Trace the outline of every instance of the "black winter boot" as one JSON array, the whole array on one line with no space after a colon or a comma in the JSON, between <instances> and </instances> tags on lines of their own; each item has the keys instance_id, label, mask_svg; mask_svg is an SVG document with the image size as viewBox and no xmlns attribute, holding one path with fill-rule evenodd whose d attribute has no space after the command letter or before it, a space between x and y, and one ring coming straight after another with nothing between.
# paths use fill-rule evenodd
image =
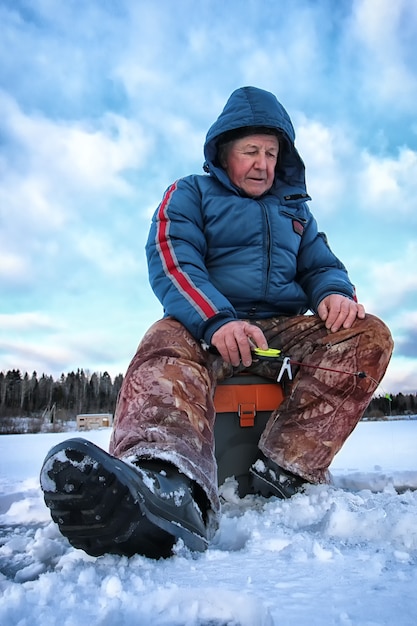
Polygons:
<instances>
[{"instance_id":1,"label":"black winter boot","mask_svg":"<svg viewBox=\"0 0 417 626\"><path fill-rule=\"evenodd\" d=\"M207 522L208 506L203 490L171 464L153 460L138 461L139 465L135 467L110 455L89 441L79 438L63 441L51 449L45 460L41 471L40 480L46 505L50 508L52 519L58 524L60 532L75 546L94 556L111 553L129 556L138 553L152 558L167 557L172 554L172 547L180 537L191 550L204 551L207 547L210 533Z\"/></svg>"},{"instance_id":2,"label":"black winter boot","mask_svg":"<svg viewBox=\"0 0 417 626\"><path fill-rule=\"evenodd\" d=\"M290 498L297 493L302 492L307 481L303 478L285 470L279 466L273 461L262 453L260 453L257 461L251 467L249 471L252 476L252 484L253 492L266 497L276 496L282 499Z\"/></svg>"}]
</instances>

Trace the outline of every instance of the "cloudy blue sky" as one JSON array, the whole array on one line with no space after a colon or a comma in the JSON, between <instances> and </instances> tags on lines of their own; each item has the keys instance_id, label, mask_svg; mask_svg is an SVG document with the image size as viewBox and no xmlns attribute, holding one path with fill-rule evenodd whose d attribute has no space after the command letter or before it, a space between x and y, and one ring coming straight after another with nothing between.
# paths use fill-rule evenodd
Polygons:
<instances>
[{"instance_id":1,"label":"cloudy blue sky","mask_svg":"<svg viewBox=\"0 0 417 626\"><path fill-rule=\"evenodd\" d=\"M417 3L411 0L41 0L0 0L0 371L13 368L56 376L81 367L87 372L124 373L143 333L161 314L161 307L148 286L144 250L150 219L166 187L179 176L202 171L204 135L235 87L254 85L274 92L292 116L297 134L296 144L306 163L308 189L313 198L311 208L335 251L347 266L360 298L369 311L381 316L391 327L397 347L381 391L417 393Z\"/></svg>"}]
</instances>

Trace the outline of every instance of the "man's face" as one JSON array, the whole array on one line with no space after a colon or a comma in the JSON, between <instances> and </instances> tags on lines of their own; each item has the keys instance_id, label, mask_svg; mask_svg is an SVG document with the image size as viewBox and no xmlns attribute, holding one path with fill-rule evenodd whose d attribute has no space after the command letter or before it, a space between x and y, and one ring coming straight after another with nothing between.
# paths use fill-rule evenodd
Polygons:
<instances>
[{"instance_id":1,"label":"man's face","mask_svg":"<svg viewBox=\"0 0 417 626\"><path fill-rule=\"evenodd\" d=\"M279 144L278 139L275 135L261 134L252 135L233 141L227 148L223 166L229 177L232 183L244 191L249 197L257 197L262 195L272 187L279 150Z\"/></svg>"}]
</instances>

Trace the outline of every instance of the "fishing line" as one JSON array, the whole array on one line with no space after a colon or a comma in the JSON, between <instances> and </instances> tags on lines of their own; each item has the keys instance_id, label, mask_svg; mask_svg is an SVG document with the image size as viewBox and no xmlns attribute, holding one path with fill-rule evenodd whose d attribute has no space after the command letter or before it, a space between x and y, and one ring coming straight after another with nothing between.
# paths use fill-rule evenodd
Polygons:
<instances>
[{"instance_id":1,"label":"fishing line","mask_svg":"<svg viewBox=\"0 0 417 626\"><path fill-rule=\"evenodd\" d=\"M292 375L290 367L291 365L319 370L327 371L363 379L367 378L373 382L378 388L379 384L378 381L364 371L353 372L336 368L320 366L297 361L290 357L286 357L283 355L281 350L270 348L266 350L262 350L256 347L253 351L256 356L261 359L273 361L276 360L283 363L278 378L278 382L280 381L285 371L290 379L292 381Z\"/></svg>"}]
</instances>

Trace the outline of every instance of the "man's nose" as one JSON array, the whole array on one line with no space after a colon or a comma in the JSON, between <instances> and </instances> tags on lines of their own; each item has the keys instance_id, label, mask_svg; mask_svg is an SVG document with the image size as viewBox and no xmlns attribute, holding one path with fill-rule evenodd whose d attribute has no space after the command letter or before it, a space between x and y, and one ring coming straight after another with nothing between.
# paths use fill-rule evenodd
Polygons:
<instances>
[{"instance_id":1,"label":"man's nose","mask_svg":"<svg viewBox=\"0 0 417 626\"><path fill-rule=\"evenodd\" d=\"M265 153L261 152L259 152L256 157L255 164L256 167L260 169L266 169L266 164L267 162Z\"/></svg>"},{"instance_id":2,"label":"man's nose","mask_svg":"<svg viewBox=\"0 0 417 626\"><path fill-rule=\"evenodd\" d=\"M255 167L256 167L261 170L261 169L265 169L266 162L265 155L261 153L260 153L256 155L255 163Z\"/></svg>"}]
</instances>

